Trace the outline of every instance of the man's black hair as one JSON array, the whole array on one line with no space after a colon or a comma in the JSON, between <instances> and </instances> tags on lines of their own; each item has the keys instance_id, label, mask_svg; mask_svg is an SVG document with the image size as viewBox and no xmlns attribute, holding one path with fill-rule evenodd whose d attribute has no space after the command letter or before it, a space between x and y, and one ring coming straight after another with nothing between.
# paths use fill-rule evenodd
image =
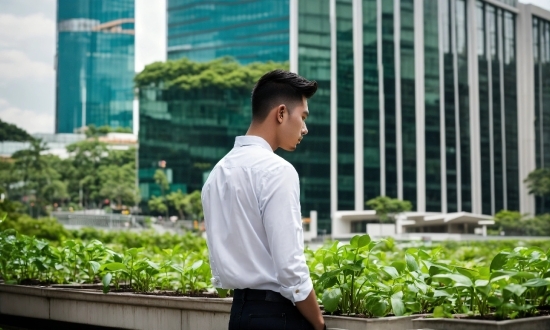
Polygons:
<instances>
[{"instance_id":1,"label":"man's black hair","mask_svg":"<svg viewBox=\"0 0 550 330\"><path fill-rule=\"evenodd\" d=\"M280 104L285 104L290 111L294 108L295 104L302 102L304 96L307 100L314 95L317 90L317 82L308 80L294 73L278 69L267 73L261 77L253 88L251 100L252 106L252 115L253 119L262 122L267 116L269 111Z\"/></svg>"}]
</instances>

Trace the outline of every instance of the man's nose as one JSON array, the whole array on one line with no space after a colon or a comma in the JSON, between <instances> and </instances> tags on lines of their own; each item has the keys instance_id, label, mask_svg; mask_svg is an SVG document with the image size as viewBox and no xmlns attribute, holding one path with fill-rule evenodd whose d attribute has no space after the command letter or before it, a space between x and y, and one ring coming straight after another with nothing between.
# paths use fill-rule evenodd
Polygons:
<instances>
[{"instance_id":1,"label":"man's nose","mask_svg":"<svg viewBox=\"0 0 550 330\"><path fill-rule=\"evenodd\" d=\"M308 134L308 130L306 125L304 122L302 129L302 135L306 135Z\"/></svg>"}]
</instances>

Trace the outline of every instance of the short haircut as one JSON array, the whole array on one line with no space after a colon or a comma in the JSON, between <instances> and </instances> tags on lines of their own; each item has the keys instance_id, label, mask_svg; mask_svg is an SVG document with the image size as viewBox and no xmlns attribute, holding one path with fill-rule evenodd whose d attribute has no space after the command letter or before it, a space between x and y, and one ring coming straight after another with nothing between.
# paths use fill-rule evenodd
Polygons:
<instances>
[{"instance_id":1,"label":"short haircut","mask_svg":"<svg viewBox=\"0 0 550 330\"><path fill-rule=\"evenodd\" d=\"M269 112L269 111L280 104L285 104L290 112L295 105L302 102L304 96L307 100L314 95L317 90L317 82L308 80L294 73L278 69L267 73L261 77L253 88L251 100L252 106L252 119L263 123Z\"/></svg>"}]
</instances>

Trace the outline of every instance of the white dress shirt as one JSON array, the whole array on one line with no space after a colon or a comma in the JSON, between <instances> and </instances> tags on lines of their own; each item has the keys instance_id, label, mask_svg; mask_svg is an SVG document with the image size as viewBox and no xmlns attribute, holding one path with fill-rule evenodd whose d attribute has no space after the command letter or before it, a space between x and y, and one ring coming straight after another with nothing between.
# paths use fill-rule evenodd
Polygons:
<instances>
[{"instance_id":1,"label":"white dress shirt","mask_svg":"<svg viewBox=\"0 0 550 330\"><path fill-rule=\"evenodd\" d=\"M300 205L300 191L298 174L291 164L274 153L267 141L257 136L238 136L235 142L234 148L214 167L202 189L202 199L212 275L212 282L215 287L230 289L261 289L279 292L293 303L305 300L313 288L303 251L303 235Z\"/></svg>"}]
</instances>

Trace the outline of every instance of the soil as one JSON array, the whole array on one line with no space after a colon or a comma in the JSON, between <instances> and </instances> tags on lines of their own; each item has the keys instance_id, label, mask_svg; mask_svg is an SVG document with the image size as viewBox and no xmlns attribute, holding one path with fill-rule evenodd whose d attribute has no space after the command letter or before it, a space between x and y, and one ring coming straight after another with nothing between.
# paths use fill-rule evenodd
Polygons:
<instances>
[{"instance_id":1,"label":"soil","mask_svg":"<svg viewBox=\"0 0 550 330\"><path fill-rule=\"evenodd\" d=\"M184 293L177 291L156 290L149 292L144 292L136 291L132 289L127 288L125 289L112 290L109 292L120 293L131 293L143 295L161 296L180 297L192 297L213 298L220 298L217 292L215 293Z\"/></svg>"},{"instance_id":2,"label":"soil","mask_svg":"<svg viewBox=\"0 0 550 330\"><path fill-rule=\"evenodd\" d=\"M34 279L24 279L19 283L20 285L35 286L49 286L53 284L57 284L55 282L47 281L41 281Z\"/></svg>"},{"instance_id":3,"label":"soil","mask_svg":"<svg viewBox=\"0 0 550 330\"><path fill-rule=\"evenodd\" d=\"M471 316L473 315L459 315L457 314L452 316L455 319L460 319L481 320L494 321L511 320L509 319L497 319L497 317L493 314L488 314L483 316L479 315ZM520 319L532 317L545 316L549 316L550 314L550 306L544 306L538 309L538 313L534 315L524 316L519 316L514 319Z\"/></svg>"}]
</instances>

